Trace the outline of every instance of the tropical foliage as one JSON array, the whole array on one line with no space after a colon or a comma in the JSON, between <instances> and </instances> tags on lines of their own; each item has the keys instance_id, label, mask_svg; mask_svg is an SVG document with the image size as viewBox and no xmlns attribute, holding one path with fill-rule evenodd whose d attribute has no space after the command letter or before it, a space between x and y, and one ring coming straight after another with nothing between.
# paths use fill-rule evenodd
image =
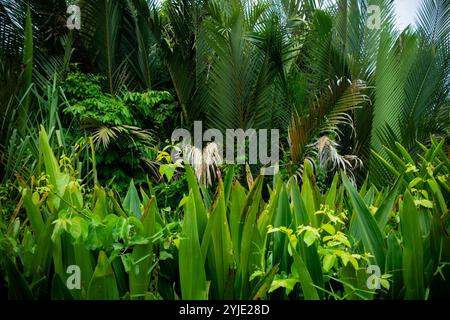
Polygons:
<instances>
[{"instance_id":1,"label":"tropical foliage","mask_svg":"<svg viewBox=\"0 0 450 320\"><path fill-rule=\"evenodd\" d=\"M450 297L450 178L449 119L450 93L450 2L443 0L421 1L415 24L398 31L392 1L386 0L228 0L134 0L46 1L0 0L0 293L10 299L184 299L304 299L308 300L431 299ZM220 156L221 145L217 141L184 148L184 164L172 158L179 149L171 139L173 130L183 128L192 133L195 121L202 121L204 130L278 129L280 154L275 176L260 175L262 164L227 164ZM67 27L68 5L80 7L80 30Z\"/></svg>"}]
</instances>

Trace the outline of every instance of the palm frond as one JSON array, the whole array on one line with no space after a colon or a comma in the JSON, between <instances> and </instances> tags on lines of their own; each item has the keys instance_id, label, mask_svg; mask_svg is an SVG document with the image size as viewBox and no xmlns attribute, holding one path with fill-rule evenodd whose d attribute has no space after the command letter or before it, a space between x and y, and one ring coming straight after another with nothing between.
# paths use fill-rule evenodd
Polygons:
<instances>
[{"instance_id":1,"label":"palm frond","mask_svg":"<svg viewBox=\"0 0 450 320\"><path fill-rule=\"evenodd\" d=\"M282 32L276 35L274 24L280 24L275 20L257 26L257 31L251 29L253 25L251 21L247 21L239 8L226 12L224 7L222 15L218 12L205 22L206 35L205 40L209 48L209 55L212 59L207 59L207 81L205 86L209 93L209 102L206 106L207 110L208 126L222 130L242 128L268 128L273 127L279 118L283 118L283 112L287 107L282 98L274 99L282 88L277 81L283 82L285 77L285 65L290 45Z\"/></svg>"},{"instance_id":2,"label":"palm frond","mask_svg":"<svg viewBox=\"0 0 450 320\"><path fill-rule=\"evenodd\" d=\"M196 43L202 21L204 1L200 0L170 0L165 3L165 12L167 16L168 22L163 28L162 35L159 39L161 49L178 98L183 110L183 115L186 122L192 123L200 113L198 105L195 101L197 78L197 56Z\"/></svg>"},{"instance_id":3,"label":"palm frond","mask_svg":"<svg viewBox=\"0 0 450 320\"><path fill-rule=\"evenodd\" d=\"M342 172L349 177L352 182L355 183L354 171L358 168L362 167L363 165L362 161L358 157L354 155L340 155L337 149L339 146L339 144L332 140L327 136L323 136L314 143L314 147L317 149L317 154L319 165L325 172L329 170L334 171Z\"/></svg>"},{"instance_id":4,"label":"palm frond","mask_svg":"<svg viewBox=\"0 0 450 320\"><path fill-rule=\"evenodd\" d=\"M375 100L374 105L374 116L372 126L371 145L378 153L382 148L382 139L379 132L385 125L390 126L396 137L399 137L401 129L401 115L404 109L405 90L404 90L407 76L416 55L416 37L404 33L400 40L393 48L390 44L391 40L389 35L385 33L382 38L377 67Z\"/></svg>"},{"instance_id":5,"label":"palm frond","mask_svg":"<svg viewBox=\"0 0 450 320\"><path fill-rule=\"evenodd\" d=\"M213 181L216 179L220 179L221 175L220 168L223 162L222 156L220 151L220 147L214 142L208 144L201 150L196 147L191 145L187 145L182 148L182 152L185 163L189 163L193 168L197 178L200 183L211 186Z\"/></svg>"},{"instance_id":6,"label":"palm frond","mask_svg":"<svg viewBox=\"0 0 450 320\"><path fill-rule=\"evenodd\" d=\"M423 33L423 37L429 41L447 46L449 45L450 38L450 5L449 1L443 0L431 0L427 1L422 1L417 14L416 20L419 32Z\"/></svg>"},{"instance_id":7,"label":"palm frond","mask_svg":"<svg viewBox=\"0 0 450 320\"><path fill-rule=\"evenodd\" d=\"M125 10L121 1L113 0L97 0L93 1L81 0L80 3L83 25L82 34L88 48L92 48L96 54L93 58L97 61L101 71L106 76L108 89L110 93L115 93L117 88L114 85L114 74L120 61L118 56L120 40L121 26Z\"/></svg>"},{"instance_id":8,"label":"palm frond","mask_svg":"<svg viewBox=\"0 0 450 320\"><path fill-rule=\"evenodd\" d=\"M368 98L363 92L366 88L365 83L361 81L357 81L351 82L346 79L339 79L338 81L331 83L325 91L318 97L316 101L305 114L293 113L291 123L289 129L289 139L291 151L291 157L294 163L302 163L305 158L311 150L312 143L320 136L328 134L340 137L340 126L345 125L353 127L353 124L350 112L359 108L367 102Z\"/></svg>"},{"instance_id":9,"label":"palm frond","mask_svg":"<svg viewBox=\"0 0 450 320\"><path fill-rule=\"evenodd\" d=\"M118 145L138 142L149 146L153 143L152 133L148 130L144 130L140 128L133 126L125 125L109 127L102 125L97 126L92 124L90 125L85 125L84 128L94 128L92 136L97 148L102 145L104 149L108 149L112 143Z\"/></svg>"}]
</instances>

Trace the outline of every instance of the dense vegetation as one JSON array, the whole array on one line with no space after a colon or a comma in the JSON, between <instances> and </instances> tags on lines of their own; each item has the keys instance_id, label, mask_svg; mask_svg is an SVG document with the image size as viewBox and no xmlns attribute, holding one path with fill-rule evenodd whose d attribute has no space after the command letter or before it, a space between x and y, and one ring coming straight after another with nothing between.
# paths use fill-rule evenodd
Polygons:
<instances>
[{"instance_id":1,"label":"dense vegetation","mask_svg":"<svg viewBox=\"0 0 450 320\"><path fill-rule=\"evenodd\" d=\"M450 297L449 137L450 73L450 2L443 0L423 1L417 14L416 26L397 31L391 0L339 0L335 1L291 0L165 0L94 0L73 2L81 8L81 29L69 30L66 25L68 1L54 0L36 1L0 0L0 294L10 299L432 299ZM178 128L193 130L194 121L202 121L204 129L280 129L280 158L275 176L259 176L261 164L220 164L211 143L198 150L192 147L190 154L213 160L204 165L173 163L171 133ZM372 7L380 8L379 25L374 27L367 20L376 19Z\"/></svg>"}]
</instances>

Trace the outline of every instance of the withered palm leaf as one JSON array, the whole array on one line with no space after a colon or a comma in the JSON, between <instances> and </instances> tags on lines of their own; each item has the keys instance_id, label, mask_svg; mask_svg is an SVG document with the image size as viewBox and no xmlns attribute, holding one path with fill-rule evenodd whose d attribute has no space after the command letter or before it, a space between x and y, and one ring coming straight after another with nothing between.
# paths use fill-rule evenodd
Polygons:
<instances>
[{"instance_id":1,"label":"withered palm leaf","mask_svg":"<svg viewBox=\"0 0 450 320\"><path fill-rule=\"evenodd\" d=\"M220 167L223 161L221 153L217 144L213 142L208 144L201 150L194 146L190 145L186 145L183 149L184 161L190 164L194 170L194 171L199 182L203 183L205 185L212 185L213 180L216 178L220 178L221 175L219 167Z\"/></svg>"},{"instance_id":2,"label":"withered palm leaf","mask_svg":"<svg viewBox=\"0 0 450 320\"><path fill-rule=\"evenodd\" d=\"M107 150L111 143L116 143L121 142L124 140L129 141L133 143L137 141L146 145L150 145L153 140L150 130L145 130L134 126L124 125L109 127L101 125L95 128L92 136L97 148L101 145Z\"/></svg>"},{"instance_id":3,"label":"withered palm leaf","mask_svg":"<svg viewBox=\"0 0 450 320\"><path fill-rule=\"evenodd\" d=\"M362 81L352 81L343 78L329 84L327 90L324 90L305 114L293 113L291 122L289 128L289 137L291 156L294 163L301 164L310 153L315 142L320 136L327 135L336 135L339 139L341 133L340 126L347 125L353 129L353 123L350 112L360 107L370 99L362 92L366 89L366 84Z\"/></svg>"}]
</instances>

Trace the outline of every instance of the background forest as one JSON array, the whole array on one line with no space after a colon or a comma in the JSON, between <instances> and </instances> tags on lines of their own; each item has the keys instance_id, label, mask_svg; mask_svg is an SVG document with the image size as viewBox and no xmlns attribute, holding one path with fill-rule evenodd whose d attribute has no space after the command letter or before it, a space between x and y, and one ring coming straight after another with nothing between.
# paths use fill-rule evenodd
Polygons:
<instances>
[{"instance_id":1,"label":"background forest","mask_svg":"<svg viewBox=\"0 0 450 320\"><path fill-rule=\"evenodd\" d=\"M10 299L323 299L433 299L450 297L449 137L450 73L450 2L445 0L423 0L417 12L415 26L397 31L393 3L389 0L162 0L78 0L0 0L0 296ZM193 129L194 121L202 121L204 129L278 129L280 133L280 159L276 176L259 176L261 165L222 164L212 143L191 149L184 164L173 163L171 133L178 128ZM69 28L71 4L80 8L80 28ZM201 166L193 161L196 157L209 160Z\"/></svg>"}]
</instances>

